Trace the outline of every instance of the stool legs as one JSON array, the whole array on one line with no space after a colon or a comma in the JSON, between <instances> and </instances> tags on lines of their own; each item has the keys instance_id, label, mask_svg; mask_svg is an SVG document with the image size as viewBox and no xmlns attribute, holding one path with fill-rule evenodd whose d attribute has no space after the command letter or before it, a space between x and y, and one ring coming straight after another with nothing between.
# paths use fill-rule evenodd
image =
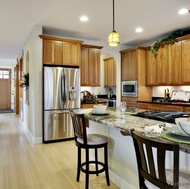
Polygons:
<instances>
[{"instance_id":1,"label":"stool legs","mask_svg":"<svg viewBox=\"0 0 190 189\"><path fill-rule=\"evenodd\" d=\"M85 166L86 166L85 170L86 168L85 174L86 178L85 179L85 189L88 189L89 187L89 171L90 173L89 166L89 148L86 148L85 151L85 157L86 161ZM108 186L110 186L109 174L108 165L108 151L107 144L104 148L104 164L106 180ZM78 156L77 173L77 179L76 177L77 182L79 182L80 176L80 172L83 164L81 162L81 149L82 148L78 147ZM98 150L99 149L95 148L95 165L96 173L97 177L99 175L98 172Z\"/></svg>"},{"instance_id":2,"label":"stool legs","mask_svg":"<svg viewBox=\"0 0 190 189\"><path fill-rule=\"evenodd\" d=\"M108 167L108 155L107 144L104 148L104 155L105 169L105 173L106 177L107 185L110 186L109 174Z\"/></svg>"},{"instance_id":3,"label":"stool legs","mask_svg":"<svg viewBox=\"0 0 190 189\"><path fill-rule=\"evenodd\" d=\"M76 177L77 182L79 182L80 176L81 160L81 149L82 148L78 147L78 158L77 171L77 179Z\"/></svg>"},{"instance_id":4,"label":"stool legs","mask_svg":"<svg viewBox=\"0 0 190 189\"><path fill-rule=\"evenodd\" d=\"M85 172L86 176L85 185L85 189L88 189L89 181L89 150L90 149L86 148L86 174Z\"/></svg>"},{"instance_id":5,"label":"stool legs","mask_svg":"<svg viewBox=\"0 0 190 189\"><path fill-rule=\"evenodd\" d=\"M99 170L98 169L98 157L97 148L95 148L95 162L96 172L97 172L96 175L98 176L99 175L97 171Z\"/></svg>"}]
</instances>

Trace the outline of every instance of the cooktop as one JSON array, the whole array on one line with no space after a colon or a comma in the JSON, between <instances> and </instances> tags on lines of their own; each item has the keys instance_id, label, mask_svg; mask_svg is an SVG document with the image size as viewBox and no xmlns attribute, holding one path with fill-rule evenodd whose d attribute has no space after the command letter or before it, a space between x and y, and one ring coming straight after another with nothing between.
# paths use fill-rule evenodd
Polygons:
<instances>
[{"instance_id":1,"label":"cooktop","mask_svg":"<svg viewBox=\"0 0 190 189\"><path fill-rule=\"evenodd\" d=\"M182 112L172 111L162 110L164 111L160 110L149 110L145 111L139 112L135 114L132 115L135 116L146 118L162 121L171 123L175 123L175 118L180 118L178 117L186 118L190 117L190 113Z\"/></svg>"}]
</instances>

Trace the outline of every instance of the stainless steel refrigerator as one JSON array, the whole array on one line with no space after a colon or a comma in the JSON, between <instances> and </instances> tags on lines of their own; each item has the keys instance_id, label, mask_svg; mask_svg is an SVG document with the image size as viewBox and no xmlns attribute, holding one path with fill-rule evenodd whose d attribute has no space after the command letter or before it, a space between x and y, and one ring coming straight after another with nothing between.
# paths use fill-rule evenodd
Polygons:
<instances>
[{"instance_id":1,"label":"stainless steel refrigerator","mask_svg":"<svg viewBox=\"0 0 190 189\"><path fill-rule=\"evenodd\" d=\"M80 108L80 71L78 67L55 66L43 65L43 102L44 100L43 108L44 112L43 113L44 117L43 122L43 143L49 142L72 139L74 136L71 118L69 113L69 109Z\"/></svg>"}]
</instances>

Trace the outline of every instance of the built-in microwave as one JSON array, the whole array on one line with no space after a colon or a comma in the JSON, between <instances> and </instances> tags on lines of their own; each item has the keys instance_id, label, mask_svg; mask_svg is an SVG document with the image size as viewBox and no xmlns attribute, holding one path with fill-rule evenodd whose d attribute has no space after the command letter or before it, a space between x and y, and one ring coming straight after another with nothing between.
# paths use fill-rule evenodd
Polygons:
<instances>
[{"instance_id":1,"label":"built-in microwave","mask_svg":"<svg viewBox=\"0 0 190 189\"><path fill-rule=\"evenodd\" d=\"M138 91L137 87L138 83L135 79L135 81L122 81L122 96L131 97L137 97L138 95Z\"/></svg>"}]
</instances>

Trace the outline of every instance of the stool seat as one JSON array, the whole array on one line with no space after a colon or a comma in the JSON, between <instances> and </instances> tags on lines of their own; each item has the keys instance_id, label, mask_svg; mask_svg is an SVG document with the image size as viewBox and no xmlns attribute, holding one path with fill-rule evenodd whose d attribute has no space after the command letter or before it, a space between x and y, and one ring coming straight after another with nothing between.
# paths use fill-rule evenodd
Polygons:
<instances>
[{"instance_id":1,"label":"stool seat","mask_svg":"<svg viewBox=\"0 0 190 189\"><path fill-rule=\"evenodd\" d=\"M94 147L94 145L101 145L103 144L104 146L107 142L108 144L108 138L105 136L98 134L88 134L87 137L87 144L90 148L90 146ZM82 145L84 144L84 140L80 138L77 138L77 142L78 142Z\"/></svg>"}]
</instances>

